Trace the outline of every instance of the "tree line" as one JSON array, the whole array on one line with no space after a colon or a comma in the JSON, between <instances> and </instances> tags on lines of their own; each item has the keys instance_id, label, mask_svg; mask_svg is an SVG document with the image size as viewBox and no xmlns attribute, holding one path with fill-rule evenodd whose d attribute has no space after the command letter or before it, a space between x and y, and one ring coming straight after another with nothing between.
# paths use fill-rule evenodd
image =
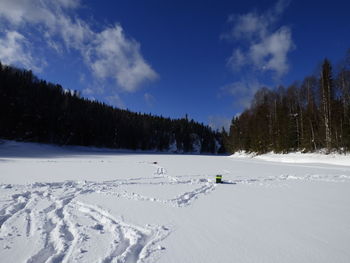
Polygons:
<instances>
[{"instance_id":1,"label":"tree line","mask_svg":"<svg viewBox=\"0 0 350 263\"><path fill-rule=\"evenodd\" d=\"M337 73L333 73L330 61L325 59L320 70L319 76L308 76L300 83L296 82L288 87L280 86L272 90L263 87L257 91L251 103L250 107L237 117L233 118L228 133L224 132L224 142L226 149L230 152L242 151L264 153L271 151L283 153L294 151L309 152L324 149L328 152L333 151L350 152L350 57L345 59Z\"/></svg>"},{"instance_id":2,"label":"tree line","mask_svg":"<svg viewBox=\"0 0 350 263\"><path fill-rule=\"evenodd\" d=\"M78 92L65 91L62 86L39 79L29 71L5 65L0 64L0 138L14 140L57 144L62 145L74 145L129 149L183 152L212 153L224 153L221 133L214 131L209 127L188 119L187 116L181 119L173 119L133 112L113 107L101 102L89 100L80 96Z\"/></svg>"}]
</instances>

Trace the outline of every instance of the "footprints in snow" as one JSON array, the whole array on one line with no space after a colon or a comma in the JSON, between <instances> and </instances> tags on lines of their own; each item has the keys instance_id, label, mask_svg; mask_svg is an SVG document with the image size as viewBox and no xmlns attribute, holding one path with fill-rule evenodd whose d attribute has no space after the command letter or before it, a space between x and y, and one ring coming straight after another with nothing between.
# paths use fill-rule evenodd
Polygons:
<instances>
[{"instance_id":1,"label":"footprints in snow","mask_svg":"<svg viewBox=\"0 0 350 263\"><path fill-rule=\"evenodd\" d=\"M157 167L157 171L153 174L158 175L166 175L167 173L165 168L161 167Z\"/></svg>"},{"instance_id":2,"label":"footprints in snow","mask_svg":"<svg viewBox=\"0 0 350 263\"><path fill-rule=\"evenodd\" d=\"M170 230L162 226L134 226L114 217L107 210L77 201L76 197L89 193L114 194L122 198L133 199L137 201L145 201L158 202L177 207L182 207L190 204L201 195L208 193L214 189L215 185L206 179L194 179L190 177L173 177L167 174L166 168L156 166L154 177L134 178L127 180L116 180L105 182L86 182L68 181L60 183L36 183L29 185L4 185L0 187L11 196L2 202L3 206L0 210L0 243L4 250L10 251L17 238L35 240L40 243L35 246L29 257L23 261L27 263L42 262L84 262L84 258L96 257L96 261L103 262L122 262L127 263L136 262L140 263L153 262L164 248L159 243L169 235ZM147 197L126 191L118 194L119 186L138 185L169 185L184 184L195 185L194 190L184 193L172 199L162 200L152 197ZM96 247L99 243L105 244L100 247L101 253L95 253Z\"/></svg>"}]
</instances>

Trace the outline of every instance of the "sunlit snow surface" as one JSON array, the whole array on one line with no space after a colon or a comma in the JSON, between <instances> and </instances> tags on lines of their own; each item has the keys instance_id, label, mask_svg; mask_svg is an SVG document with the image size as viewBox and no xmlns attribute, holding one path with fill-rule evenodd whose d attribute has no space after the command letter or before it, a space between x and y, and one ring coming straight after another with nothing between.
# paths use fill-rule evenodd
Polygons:
<instances>
[{"instance_id":1,"label":"sunlit snow surface","mask_svg":"<svg viewBox=\"0 0 350 263\"><path fill-rule=\"evenodd\" d=\"M28 144L4 141L0 145L0 262L7 262L148 262L175 263L276 262L350 262L350 162L342 161L342 165L317 164L317 158L310 163L281 163L279 159L269 155L271 162L250 157L150 154L123 152L74 147L60 147L36 144ZM224 184L215 184L215 174L223 174Z\"/></svg>"}]
</instances>

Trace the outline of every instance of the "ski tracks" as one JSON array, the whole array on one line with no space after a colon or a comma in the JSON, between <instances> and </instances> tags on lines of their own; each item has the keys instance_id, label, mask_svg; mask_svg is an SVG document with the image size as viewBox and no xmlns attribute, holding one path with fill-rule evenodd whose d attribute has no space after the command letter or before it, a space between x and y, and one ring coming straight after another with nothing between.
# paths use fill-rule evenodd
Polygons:
<instances>
[{"instance_id":1,"label":"ski tracks","mask_svg":"<svg viewBox=\"0 0 350 263\"><path fill-rule=\"evenodd\" d=\"M41 184L35 184L31 186L21 186L27 190L21 193L11 195L11 200L5 200L5 205L0 211L0 220L1 224L0 235L0 242L5 244L3 249L11 249L11 245L17 237L24 236L28 239L36 237L39 243L36 250L24 262L29 263L49 262L53 263L64 262L84 262L84 254L88 252L96 246L96 241L106 242L99 254L95 256L96 262L141 263L151 262L160 250L158 244L171 232L168 228L161 226L150 226L142 227L134 226L116 218L107 211L99 207L83 203L75 200L78 196L91 192L86 189L86 183L64 182L65 183ZM94 191L94 182L87 185ZM96 188L100 188L98 183Z\"/></svg>"},{"instance_id":2,"label":"ski tracks","mask_svg":"<svg viewBox=\"0 0 350 263\"><path fill-rule=\"evenodd\" d=\"M172 232L168 227L155 225L137 226L126 222L122 219L116 217L103 208L79 201L77 197L91 193L114 195L118 197L138 201L158 202L162 204L180 208L189 205L200 196L207 194L214 190L215 184L204 175L200 176L171 176L164 167L151 163L155 170L152 177L142 177L101 182L71 181L52 183L36 183L28 185L0 185L1 194L0 225L0 246L3 246L3 251L11 248L24 240L34 241L27 253L27 258L22 262L31 263L87 262L85 260L102 263L114 262L121 263L148 263L155 262L165 248L159 244ZM191 185L194 189L169 199L161 199L132 192L119 190L120 186L127 187L133 185L151 185L155 186L172 185Z\"/></svg>"},{"instance_id":3,"label":"ski tracks","mask_svg":"<svg viewBox=\"0 0 350 263\"><path fill-rule=\"evenodd\" d=\"M32 245L23 262L32 263L86 262L86 260L102 263L114 262L121 263L148 263L155 262L164 248L159 244L172 232L168 227L155 225L137 226L129 223L100 207L81 202L78 197L91 193L105 195L112 195L118 198L133 200L137 202L157 202L161 205L165 205L180 208L191 205L197 199L214 191L217 185L213 182L214 175L171 175L166 169L155 162L141 162L154 168L154 172L148 176L138 177L100 182L78 181L69 181L53 183L36 183L28 185L0 185L0 249L0 256L13 248L19 243L33 240L36 245ZM235 180L224 180L224 184L247 184L268 186L289 180L317 181L332 182L350 182L350 176L342 174L335 175L321 174L308 174L301 176L289 174L283 174L278 176L249 178L236 176ZM176 186L192 189L169 199L156 198L155 195L148 196L132 191L132 186L146 186L148 185L153 187ZM224 171L225 175L230 171Z\"/></svg>"},{"instance_id":4,"label":"ski tracks","mask_svg":"<svg viewBox=\"0 0 350 263\"><path fill-rule=\"evenodd\" d=\"M155 252L161 250L157 244L169 235L169 229L163 226L153 226L141 227L132 225L119 220L102 208L80 202L76 202L75 204L79 211L89 218L94 225L93 229L104 232L108 232L111 234L113 242L109 245L109 249L104 257L100 262L102 263L113 262L128 263L137 262L141 263L146 262L151 262L155 256Z\"/></svg>"}]
</instances>

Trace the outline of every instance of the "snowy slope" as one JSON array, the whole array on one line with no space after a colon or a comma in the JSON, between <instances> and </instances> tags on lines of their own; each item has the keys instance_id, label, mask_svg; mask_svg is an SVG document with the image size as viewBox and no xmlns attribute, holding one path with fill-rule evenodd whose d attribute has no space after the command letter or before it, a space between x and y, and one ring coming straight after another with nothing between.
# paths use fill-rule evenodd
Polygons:
<instances>
[{"instance_id":1,"label":"snowy slope","mask_svg":"<svg viewBox=\"0 0 350 263\"><path fill-rule=\"evenodd\" d=\"M187 155L146 154L74 147L66 148L36 144L15 143L6 141L0 147L0 262L159 262L163 263L266 262L350 262L350 165L340 166L310 163L298 164L271 162L251 158ZM215 174L222 174L225 183L218 185L214 183Z\"/></svg>"}]
</instances>

